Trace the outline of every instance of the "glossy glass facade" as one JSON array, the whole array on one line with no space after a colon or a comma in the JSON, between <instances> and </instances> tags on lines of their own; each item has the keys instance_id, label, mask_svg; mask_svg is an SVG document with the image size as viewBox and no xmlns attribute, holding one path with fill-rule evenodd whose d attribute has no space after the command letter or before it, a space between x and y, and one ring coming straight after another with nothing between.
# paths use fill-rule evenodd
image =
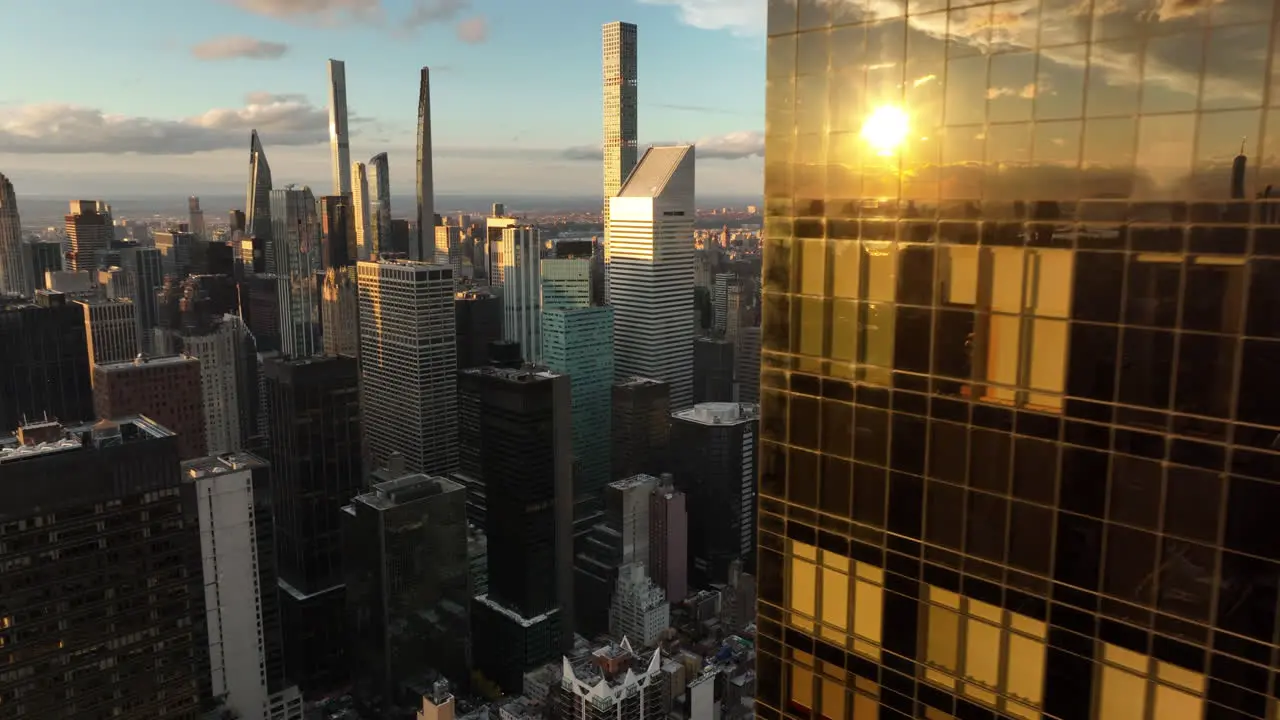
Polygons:
<instances>
[{"instance_id":1,"label":"glossy glass facade","mask_svg":"<svg viewBox=\"0 0 1280 720\"><path fill-rule=\"evenodd\" d=\"M759 560L758 714L763 718L1271 718L1275 716L1280 542L1269 517L1280 500L1280 404L1275 401L1280 352L1280 221L1272 187L1280 173L1280 123L1274 3L1264 0L1197 2L1026 0L980 4L953 0L769 0L769 18Z\"/></svg>"}]
</instances>

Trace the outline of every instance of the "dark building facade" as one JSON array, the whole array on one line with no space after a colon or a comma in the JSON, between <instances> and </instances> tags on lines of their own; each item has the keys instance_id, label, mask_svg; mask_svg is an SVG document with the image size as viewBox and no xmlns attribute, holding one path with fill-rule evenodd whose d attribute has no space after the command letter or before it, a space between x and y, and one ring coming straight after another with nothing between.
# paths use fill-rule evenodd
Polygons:
<instances>
[{"instance_id":1,"label":"dark building facade","mask_svg":"<svg viewBox=\"0 0 1280 720\"><path fill-rule=\"evenodd\" d=\"M488 594L477 598L473 614L475 665L507 692L518 692L523 672L554 657L565 637L572 638L572 445L569 377L534 368L512 369L489 367L458 372L460 473L479 480L486 496L485 531L487 538Z\"/></svg>"},{"instance_id":2,"label":"dark building facade","mask_svg":"<svg viewBox=\"0 0 1280 720\"><path fill-rule=\"evenodd\" d=\"M151 358L141 355L133 361L99 364L94 367L93 400L94 412L97 417L104 418L144 415L176 435L179 459L184 461L204 457L206 450L206 424L201 383L201 364L197 358L186 356Z\"/></svg>"},{"instance_id":3,"label":"dark building facade","mask_svg":"<svg viewBox=\"0 0 1280 720\"><path fill-rule=\"evenodd\" d=\"M455 300L455 326L458 370L489 365L489 343L502 339L502 298L485 290L473 290L458 293Z\"/></svg>"},{"instance_id":4,"label":"dark building facade","mask_svg":"<svg viewBox=\"0 0 1280 720\"><path fill-rule=\"evenodd\" d=\"M351 357L269 360L264 369L270 431L268 457L273 469L273 493L278 553L279 582L288 678L307 694L339 688L348 679L344 577L340 509L363 489L362 453L357 361Z\"/></svg>"},{"instance_id":5,"label":"dark building facade","mask_svg":"<svg viewBox=\"0 0 1280 720\"><path fill-rule=\"evenodd\" d=\"M355 264L357 257L354 210L350 197L329 195L319 198L321 225L321 265L323 269L348 267Z\"/></svg>"},{"instance_id":6,"label":"dark building facade","mask_svg":"<svg viewBox=\"0 0 1280 720\"><path fill-rule=\"evenodd\" d=\"M869 4L771 0L769 14L762 387L757 708L760 717L989 718L1268 718L1275 713L1279 547L1270 509L1280 500L1276 368L1280 362L1280 228L1274 199L1276 122L1267 80L1276 77L1274 3L1182 3L1175 13L1139 2L1003 4L948 11L929 1L875 17Z\"/></svg>"},{"instance_id":7,"label":"dark building facade","mask_svg":"<svg viewBox=\"0 0 1280 720\"><path fill-rule=\"evenodd\" d=\"M136 717L186 719L198 717L209 692L209 664L199 530L195 496L182 487L175 436L142 416L64 427L54 422L27 425L0 443L0 641L6 661L0 676L0 717L15 718Z\"/></svg>"},{"instance_id":8,"label":"dark building facade","mask_svg":"<svg viewBox=\"0 0 1280 720\"><path fill-rule=\"evenodd\" d=\"M694 343L693 361L694 365L693 391L694 403L733 401L735 360L734 355L734 344L728 340L715 338L698 338Z\"/></svg>"},{"instance_id":9,"label":"dark building facade","mask_svg":"<svg viewBox=\"0 0 1280 720\"><path fill-rule=\"evenodd\" d=\"M83 310L60 292L36 291L34 300L18 299L0 299L0 345L4 350L0 355L0 432L13 432L25 419L32 421L47 418L74 424L94 418L88 345Z\"/></svg>"},{"instance_id":10,"label":"dark building facade","mask_svg":"<svg viewBox=\"0 0 1280 720\"><path fill-rule=\"evenodd\" d=\"M465 489L447 478L378 471L371 491L356 496L342 512L347 602L351 638L353 679L358 697L387 716L396 716L395 709L408 716L430 689L436 672L457 684L469 682L470 588Z\"/></svg>"},{"instance_id":11,"label":"dark building facade","mask_svg":"<svg viewBox=\"0 0 1280 720\"><path fill-rule=\"evenodd\" d=\"M611 461L613 478L623 478L643 474L658 476L670 470L668 452L670 437L670 385L659 380L643 378L632 378L613 385L613 412L611 432L613 439Z\"/></svg>"}]
</instances>

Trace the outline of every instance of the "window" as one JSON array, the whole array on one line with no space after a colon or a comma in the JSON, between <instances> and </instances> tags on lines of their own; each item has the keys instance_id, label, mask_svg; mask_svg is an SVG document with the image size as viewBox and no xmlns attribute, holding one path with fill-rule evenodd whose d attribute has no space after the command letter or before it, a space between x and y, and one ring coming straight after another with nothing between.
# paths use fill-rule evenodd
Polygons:
<instances>
[{"instance_id":1,"label":"window","mask_svg":"<svg viewBox=\"0 0 1280 720\"><path fill-rule=\"evenodd\" d=\"M1157 720L1161 718L1198 718L1203 716L1206 681L1204 675L1118 646L1103 643L1096 717L1100 720Z\"/></svg>"},{"instance_id":2,"label":"window","mask_svg":"<svg viewBox=\"0 0 1280 720\"><path fill-rule=\"evenodd\" d=\"M923 655L925 662L923 673L925 680L996 708L1007 715L1028 720L1039 720L1044 675L1046 626L1044 622L932 586L926 586L926 603L923 607Z\"/></svg>"},{"instance_id":3,"label":"window","mask_svg":"<svg viewBox=\"0 0 1280 720\"><path fill-rule=\"evenodd\" d=\"M1029 407L1046 411L1060 411L1065 388L1067 339L1074 260L1073 251L1003 247L960 247L946 247L939 279L948 331L940 327L935 349L935 363L943 374L961 373L971 382L959 386L959 394L995 403Z\"/></svg>"},{"instance_id":4,"label":"window","mask_svg":"<svg viewBox=\"0 0 1280 720\"><path fill-rule=\"evenodd\" d=\"M820 549L802 542L792 541L788 561L788 616L790 625L824 640L876 660L880 658L881 629L883 598L883 569L864 563L853 561L843 555Z\"/></svg>"},{"instance_id":5,"label":"window","mask_svg":"<svg viewBox=\"0 0 1280 720\"><path fill-rule=\"evenodd\" d=\"M811 668L814 663L814 657L800 651L793 651L793 664L788 665L788 674L787 697L789 707L800 714L807 715L813 709L813 686L814 676Z\"/></svg>"}]
</instances>

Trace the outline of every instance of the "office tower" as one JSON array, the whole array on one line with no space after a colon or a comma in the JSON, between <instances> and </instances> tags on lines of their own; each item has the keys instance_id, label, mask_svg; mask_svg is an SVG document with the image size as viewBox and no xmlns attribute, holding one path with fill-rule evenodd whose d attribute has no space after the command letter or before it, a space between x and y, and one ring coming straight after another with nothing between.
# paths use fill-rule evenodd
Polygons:
<instances>
[{"instance_id":1,"label":"office tower","mask_svg":"<svg viewBox=\"0 0 1280 720\"><path fill-rule=\"evenodd\" d=\"M607 303L607 284L606 271L604 263L604 244L602 240L596 238L590 260L590 296L592 305L602 305Z\"/></svg>"},{"instance_id":2,"label":"office tower","mask_svg":"<svg viewBox=\"0 0 1280 720\"><path fill-rule=\"evenodd\" d=\"M735 350L735 369L734 374L735 382L736 400L745 403L760 403L761 351L761 326L753 326L740 328Z\"/></svg>"},{"instance_id":3,"label":"office tower","mask_svg":"<svg viewBox=\"0 0 1280 720\"><path fill-rule=\"evenodd\" d=\"M109 207L103 201L81 200L72 200L70 204L70 214L65 216L65 225L68 247L66 269L73 272L97 270L98 265L98 256L108 250L114 235Z\"/></svg>"},{"instance_id":4,"label":"office tower","mask_svg":"<svg viewBox=\"0 0 1280 720\"><path fill-rule=\"evenodd\" d=\"M514 226L503 229L501 259L503 283L502 287L504 319L503 323L504 339L520 343L524 359L533 363L540 363L542 355L541 325L540 321L542 307L540 273L540 232L532 226Z\"/></svg>"},{"instance_id":5,"label":"office tower","mask_svg":"<svg viewBox=\"0 0 1280 720\"><path fill-rule=\"evenodd\" d=\"M324 196L319 199L321 231L321 250L320 255L321 269L349 267L355 264L358 256L352 198L348 196Z\"/></svg>"},{"instance_id":6,"label":"office tower","mask_svg":"<svg viewBox=\"0 0 1280 720\"><path fill-rule=\"evenodd\" d=\"M33 279L29 274L23 254L23 246L20 220L13 183L0 173L0 293L16 294L30 297L34 289Z\"/></svg>"},{"instance_id":7,"label":"office tower","mask_svg":"<svg viewBox=\"0 0 1280 720\"><path fill-rule=\"evenodd\" d=\"M260 352L272 352L279 351L281 347L279 278L273 275L257 275L246 278L242 285L242 302L243 314Z\"/></svg>"},{"instance_id":8,"label":"office tower","mask_svg":"<svg viewBox=\"0 0 1280 720\"><path fill-rule=\"evenodd\" d=\"M203 211L201 210L199 198L192 195L189 199L189 231L201 239L208 240L204 218Z\"/></svg>"},{"instance_id":9,"label":"office tower","mask_svg":"<svg viewBox=\"0 0 1280 720\"><path fill-rule=\"evenodd\" d=\"M35 290L48 289L46 273L53 272L59 272L63 270L63 255L61 243L57 241L48 241L34 240L30 242L24 242L22 248L27 270L31 279L32 295Z\"/></svg>"},{"instance_id":10,"label":"office tower","mask_svg":"<svg viewBox=\"0 0 1280 720\"><path fill-rule=\"evenodd\" d=\"M320 324L316 274L321 269L320 244L321 229L315 199L309 188L296 189L292 186L271 192L272 233L276 272L279 276L280 320L282 351L288 357L307 357L320 352L319 338Z\"/></svg>"},{"instance_id":11,"label":"office tower","mask_svg":"<svg viewBox=\"0 0 1280 720\"><path fill-rule=\"evenodd\" d=\"M246 231L246 216L244 211L237 209L233 209L229 211L229 231L233 234L238 231L242 233Z\"/></svg>"},{"instance_id":12,"label":"office tower","mask_svg":"<svg viewBox=\"0 0 1280 720\"><path fill-rule=\"evenodd\" d=\"M665 717L664 700L668 691L669 679L662 667L661 650L656 650L648 658L638 655L627 637L616 645L612 643L596 649L586 656L572 660L563 656L561 681L551 689L554 717L566 720L607 720L621 716L631 720L658 720Z\"/></svg>"},{"instance_id":13,"label":"office tower","mask_svg":"<svg viewBox=\"0 0 1280 720\"><path fill-rule=\"evenodd\" d=\"M357 162L352 164L352 196L357 254L357 260L366 261L371 259L371 251L369 245L370 211L370 201L368 176L365 164Z\"/></svg>"},{"instance_id":14,"label":"office tower","mask_svg":"<svg viewBox=\"0 0 1280 720\"><path fill-rule=\"evenodd\" d=\"M464 255L462 251L462 228L455 226L441 225L433 228L433 252L431 256L436 264L447 265L454 268L455 279L461 279Z\"/></svg>"},{"instance_id":15,"label":"office tower","mask_svg":"<svg viewBox=\"0 0 1280 720\"><path fill-rule=\"evenodd\" d=\"M339 196L349 196L352 191L350 171L351 167L348 128L347 92L344 61L329 59L327 64L329 87L329 127L332 164L332 194Z\"/></svg>"},{"instance_id":16,"label":"office tower","mask_svg":"<svg viewBox=\"0 0 1280 720\"><path fill-rule=\"evenodd\" d=\"M757 407L730 403L705 403L671 414L671 445L674 485L687 496L689 569L691 583L699 587L726 581L730 561L738 559L753 567L755 551L756 503L759 415Z\"/></svg>"},{"instance_id":17,"label":"office tower","mask_svg":"<svg viewBox=\"0 0 1280 720\"><path fill-rule=\"evenodd\" d=\"M393 219L390 226L391 230L390 252L395 253L402 258L407 258L409 249L410 239L410 234L413 230L409 220L403 219Z\"/></svg>"},{"instance_id":18,"label":"office tower","mask_svg":"<svg viewBox=\"0 0 1280 720\"><path fill-rule=\"evenodd\" d=\"M822 714L824 676L811 660L839 646L859 691L852 699L885 714L1078 718L1266 717L1272 700L1259 683L1275 676L1275 595L1252 590L1280 556L1264 507L1276 493L1274 374L1276 243L1269 170L1245 174L1246 155L1268 158L1273 129L1257 138L1222 124L1215 107L1256 118L1266 101L1262 78L1213 63L1192 63L1168 86L1152 47L1105 56L1151 16L1140 5L1095 6L1069 21L1094 30L1073 47L1078 63L1051 49L1062 34L1065 4L1051 3L1000 42L1004 50L1040 49L1033 98L1002 94L1005 54L963 57L983 41L958 24L925 28L924 18L905 18L899 40L855 58L817 51L793 3L771 2L769 41L805 60L769 58L769 81L779 87L868 67L907 68L907 85L888 102L879 83L816 92L813 103L783 109L783 95L771 92L768 114L764 290L758 707L761 716ZM1202 28L1243 57L1275 42L1271 5L1234 15L1195 5L1156 21L1163 30ZM1012 162L1021 147L997 121L1035 117L1032 154ZM1145 99L1124 110L1128 91L1140 88ZM845 602L851 612L837 621L828 610ZM837 171L815 186L818 166ZM910 81L945 69L936 82Z\"/></svg>"},{"instance_id":19,"label":"office tower","mask_svg":"<svg viewBox=\"0 0 1280 720\"><path fill-rule=\"evenodd\" d=\"M491 367L462 370L457 374L461 445L467 448L460 471L481 481L487 500L484 531L488 539L489 594L477 597L473 609L474 656L475 666L507 692L519 692L524 672L551 659L563 647L572 643L572 446L569 378L534 366L515 370Z\"/></svg>"},{"instance_id":20,"label":"office tower","mask_svg":"<svg viewBox=\"0 0 1280 720\"><path fill-rule=\"evenodd\" d=\"M730 333L729 300L730 288L736 286L738 278L732 273L716 273L712 290L713 322L713 332L722 337L729 337Z\"/></svg>"},{"instance_id":21,"label":"office tower","mask_svg":"<svg viewBox=\"0 0 1280 720\"><path fill-rule=\"evenodd\" d=\"M669 601L680 602L688 596L688 523L687 500L685 494L675 489L670 474L664 474L654 488L649 499L649 547L648 572L658 586L663 589Z\"/></svg>"},{"instance_id":22,"label":"office tower","mask_svg":"<svg viewBox=\"0 0 1280 720\"><path fill-rule=\"evenodd\" d=\"M322 334L324 354L334 356L359 357L359 307L357 282L350 268L330 268L324 273L321 304Z\"/></svg>"},{"instance_id":23,"label":"office tower","mask_svg":"<svg viewBox=\"0 0 1280 720\"><path fill-rule=\"evenodd\" d=\"M618 194L627 178L637 164L638 150L638 86L637 28L633 23L613 22L603 26L602 40L603 50L604 182L603 196L605 200L604 216L608 217L609 199Z\"/></svg>"},{"instance_id":24,"label":"office tower","mask_svg":"<svg viewBox=\"0 0 1280 720\"><path fill-rule=\"evenodd\" d=\"M94 364L118 362L133 358L139 351L135 310L132 302L128 300L106 300L93 299L74 301L83 314L90 370Z\"/></svg>"},{"instance_id":25,"label":"office tower","mask_svg":"<svg viewBox=\"0 0 1280 720\"><path fill-rule=\"evenodd\" d=\"M138 416L63 427L56 422L31 423L0 443L0 526L6 530L0 553L1 636L7 661L0 683L6 716L41 718L104 716L184 719L198 716L209 689L208 653L204 643L206 620L195 493L181 481L175 439L167 429Z\"/></svg>"},{"instance_id":26,"label":"office tower","mask_svg":"<svg viewBox=\"0 0 1280 720\"><path fill-rule=\"evenodd\" d=\"M98 269L96 283L103 298L110 300L131 300L136 294L135 278L132 273L119 266L113 266Z\"/></svg>"},{"instance_id":27,"label":"office tower","mask_svg":"<svg viewBox=\"0 0 1280 720\"><path fill-rule=\"evenodd\" d=\"M491 217L497 218L506 217L505 203L492 203L491 210Z\"/></svg>"},{"instance_id":28,"label":"office tower","mask_svg":"<svg viewBox=\"0 0 1280 720\"><path fill-rule=\"evenodd\" d=\"M238 316L225 314L214 318L207 326L182 333L176 340L176 349L200 360L202 392L208 455L219 455L243 449L249 434L246 422L251 412L245 393L252 384L251 377L256 370L249 360L252 355L248 328Z\"/></svg>"},{"instance_id":29,"label":"office tower","mask_svg":"<svg viewBox=\"0 0 1280 720\"><path fill-rule=\"evenodd\" d=\"M410 249L410 259L426 261L431 259L430 250L434 245L436 220L434 205L434 195L430 87L429 68L424 66L420 72L420 80L417 137L416 177L417 193L417 241L414 247Z\"/></svg>"},{"instance_id":30,"label":"office tower","mask_svg":"<svg viewBox=\"0 0 1280 720\"><path fill-rule=\"evenodd\" d=\"M687 408L692 402L693 288L694 154L692 146L650 147L616 197L610 201L610 241L609 300L615 309L616 367L620 377L639 376L657 378L670 383L672 408Z\"/></svg>"},{"instance_id":31,"label":"office tower","mask_svg":"<svg viewBox=\"0 0 1280 720\"><path fill-rule=\"evenodd\" d=\"M542 310L591 307L591 291L590 260L579 258L548 258L541 261Z\"/></svg>"},{"instance_id":32,"label":"office tower","mask_svg":"<svg viewBox=\"0 0 1280 720\"><path fill-rule=\"evenodd\" d=\"M247 190L246 205L247 212L246 225L248 234L262 242L264 251L264 272L271 273L277 272L275 254L272 241L273 224L272 220L271 197L273 188L270 168L256 129L251 131L251 143L249 160L250 174Z\"/></svg>"},{"instance_id":33,"label":"office tower","mask_svg":"<svg viewBox=\"0 0 1280 720\"><path fill-rule=\"evenodd\" d=\"M160 252L161 256L164 275L176 277L180 279L195 271L194 258L197 244L203 244L193 233L176 231L156 231L154 235L154 248Z\"/></svg>"},{"instance_id":34,"label":"office tower","mask_svg":"<svg viewBox=\"0 0 1280 720\"><path fill-rule=\"evenodd\" d=\"M613 630L618 584L625 574L630 585L637 585L626 568L641 567L649 561L650 524L649 519L649 497L657 482L656 478L646 475L638 475L610 483L601 492L599 507L603 509L591 526L575 543L574 574L575 606L579 631L586 637ZM629 605L625 609L629 614L634 608Z\"/></svg>"},{"instance_id":35,"label":"office tower","mask_svg":"<svg viewBox=\"0 0 1280 720\"><path fill-rule=\"evenodd\" d=\"M612 393L614 370L613 307L581 307L572 309L545 310L542 315L543 355L547 368L570 377L572 405L574 480L575 517L581 517L583 511L598 508L601 493L611 477L610 451L611 447Z\"/></svg>"},{"instance_id":36,"label":"office tower","mask_svg":"<svg viewBox=\"0 0 1280 720\"><path fill-rule=\"evenodd\" d=\"M34 300L20 298L0 299L0 344L5 350L0 356L0 428L17 428L25 419L33 422L46 417L62 422L77 423L93 418L90 368L83 309L62 294L48 291L36 291Z\"/></svg>"},{"instance_id":37,"label":"office tower","mask_svg":"<svg viewBox=\"0 0 1280 720\"><path fill-rule=\"evenodd\" d=\"M344 685L348 680L345 590L339 510L364 489L357 362L354 358L269 359L263 367L270 439L267 457L273 472L273 508L276 521L278 571L288 680L299 685L305 694L322 693Z\"/></svg>"},{"instance_id":38,"label":"office tower","mask_svg":"<svg viewBox=\"0 0 1280 720\"><path fill-rule=\"evenodd\" d=\"M69 298L83 298L97 296L97 291L94 285L95 274L88 271L73 272L66 271L62 272L50 272L46 278L46 283L51 291L65 294Z\"/></svg>"},{"instance_id":39,"label":"office tower","mask_svg":"<svg viewBox=\"0 0 1280 720\"><path fill-rule=\"evenodd\" d=\"M615 383L612 389L612 417L611 428L612 442L611 463L614 477L629 477L640 474L657 476L670 471L668 454L670 434L670 386L662 381L637 377Z\"/></svg>"},{"instance_id":40,"label":"office tower","mask_svg":"<svg viewBox=\"0 0 1280 720\"><path fill-rule=\"evenodd\" d=\"M182 463L183 484L193 488L197 504L201 553L204 560L204 594L208 617L208 657L212 694L221 708L243 716L275 720L302 720L302 697L296 686L285 686L284 654L277 586L276 556L269 466L261 459L245 452L197 459Z\"/></svg>"},{"instance_id":41,"label":"office tower","mask_svg":"<svg viewBox=\"0 0 1280 720\"><path fill-rule=\"evenodd\" d=\"M471 603L464 488L451 480L424 475L378 472L371 489L355 497L342 512L347 597L355 694L389 715L394 708L409 709L418 704L432 672L469 682L468 659Z\"/></svg>"},{"instance_id":42,"label":"office tower","mask_svg":"<svg viewBox=\"0 0 1280 720\"><path fill-rule=\"evenodd\" d=\"M444 476L458 468L455 313L452 268L402 260L358 263L361 374L366 441L373 464L384 466L394 452L401 454L409 471Z\"/></svg>"},{"instance_id":43,"label":"office tower","mask_svg":"<svg viewBox=\"0 0 1280 720\"><path fill-rule=\"evenodd\" d=\"M132 243L119 249L121 265L129 276L132 292L130 296L133 301L136 322L139 352L153 353L153 329L158 325L158 309L156 293L163 285L164 277L162 251L152 247L142 247Z\"/></svg>"},{"instance_id":44,"label":"office tower","mask_svg":"<svg viewBox=\"0 0 1280 720\"><path fill-rule=\"evenodd\" d=\"M693 372L694 379L693 398L695 403L718 402L734 402L734 372L735 368L734 347L728 340L715 338L699 338L694 341Z\"/></svg>"},{"instance_id":45,"label":"office tower","mask_svg":"<svg viewBox=\"0 0 1280 720\"><path fill-rule=\"evenodd\" d=\"M455 297L455 326L457 369L485 366L489 364L489 344L502 338L502 297L482 288L457 293Z\"/></svg>"},{"instance_id":46,"label":"office tower","mask_svg":"<svg viewBox=\"0 0 1280 720\"><path fill-rule=\"evenodd\" d=\"M370 260L375 259L378 254L392 251L392 223L390 201L389 168L387 154L379 153L371 158L367 166L369 199L369 236L368 245Z\"/></svg>"},{"instance_id":47,"label":"office tower","mask_svg":"<svg viewBox=\"0 0 1280 720\"><path fill-rule=\"evenodd\" d=\"M504 268L503 239L506 228L515 228L519 222L514 218L496 215L486 219L486 273L490 286L496 288L501 288L504 283ZM494 204L495 212L503 209L501 204Z\"/></svg>"},{"instance_id":48,"label":"office tower","mask_svg":"<svg viewBox=\"0 0 1280 720\"><path fill-rule=\"evenodd\" d=\"M627 638L642 647L651 647L657 644L661 634L670 627L670 605L664 592L648 575L643 564L628 564L620 568L609 612L609 631L611 636Z\"/></svg>"},{"instance_id":49,"label":"office tower","mask_svg":"<svg viewBox=\"0 0 1280 720\"><path fill-rule=\"evenodd\" d=\"M146 416L175 434L179 460L191 460L207 455L204 402L200 379L201 360L185 355L153 358L140 355L129 361L98 364L93 368L93 412L96 417L107 418L140 415Z\"/></svg>"}]
</instances>

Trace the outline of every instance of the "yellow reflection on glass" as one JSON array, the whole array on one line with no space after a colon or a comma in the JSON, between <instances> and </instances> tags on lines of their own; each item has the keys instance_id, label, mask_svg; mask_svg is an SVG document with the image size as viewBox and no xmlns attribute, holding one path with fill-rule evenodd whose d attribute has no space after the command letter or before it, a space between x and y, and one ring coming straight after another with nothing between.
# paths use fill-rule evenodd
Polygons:
<instances>
[{"instance_id":1,"label":"yellow reflection on glass","mask_svg":"<svg viewBox=\"0 0 1280 720\"><path fill-rule=\"evenodd\" d=\"M889 156L896 153L906 138L909 128L909 120L905 111L901 108L893 106L882 106L871 113L863 123L861 131L862 138L881 156Z\"/></svg>"}]
</instances>

